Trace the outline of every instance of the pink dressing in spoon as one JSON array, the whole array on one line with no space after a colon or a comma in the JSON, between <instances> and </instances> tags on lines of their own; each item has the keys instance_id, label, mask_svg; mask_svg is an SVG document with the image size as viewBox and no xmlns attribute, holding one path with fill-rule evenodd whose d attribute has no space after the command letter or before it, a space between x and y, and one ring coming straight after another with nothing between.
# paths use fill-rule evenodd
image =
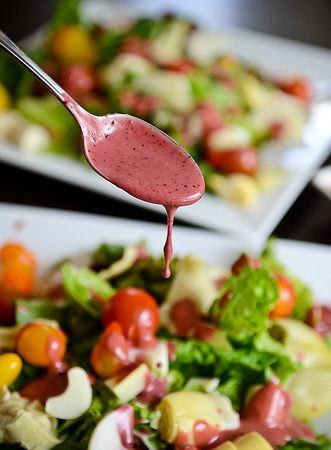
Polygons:
<instances>
[{"instance_id":1,"label":"pink dressing in spoon","mask_svg":"<svg viewBox=\"0 0 331 450\"><path fill-rule=\"evenodd\" d=\"M168 231L164 252L166 264L163 276L170 277L170 270L169 265L172 254L172 230L175 211L179 207L193 204L199 200L203 194L205 186L203 177L198 166L182 147L161 131L143 120L125 114L112 114L107 116L99 117L89 114L72 100L70 96L65 96L65 102L81 127L84 146L85 156L93 169L106 179L138 199L152 203L164 205L167 211L168 219Z\"/></svg>"}]
</instances>

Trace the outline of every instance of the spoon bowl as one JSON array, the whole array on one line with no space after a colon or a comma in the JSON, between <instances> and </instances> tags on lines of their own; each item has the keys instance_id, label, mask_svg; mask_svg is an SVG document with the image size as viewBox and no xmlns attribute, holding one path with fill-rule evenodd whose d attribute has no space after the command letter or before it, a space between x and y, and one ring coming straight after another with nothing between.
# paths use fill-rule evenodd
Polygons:
<instances>
[{"instance_id":1,"label":"spoon bowl","mask_svg":"<svg viewBox=\"0 0 331 450\"><path fill-rule=\"evenodd\" d=\"M133 196L147 202L170 206L186 206L194 203L202 196L201 191L204 187L204 180L198 167L184 149L163 132L143 120L127 114L111 114L103 116L96 116L89 113L82 108L68 96L65 102L66 107L70 110L81 128L84 155L91 167L100 175Z\"/></svg>"}]
</instances>

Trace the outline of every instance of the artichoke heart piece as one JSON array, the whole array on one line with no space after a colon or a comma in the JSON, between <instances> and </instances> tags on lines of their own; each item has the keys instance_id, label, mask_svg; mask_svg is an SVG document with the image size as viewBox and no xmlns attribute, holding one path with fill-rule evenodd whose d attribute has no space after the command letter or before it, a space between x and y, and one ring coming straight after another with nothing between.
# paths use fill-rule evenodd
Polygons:
<instances>
[{"instance_id":1,"label":"artichoke heart piece","mask_svg":"<svg viewBox=\"0 0 331 450\"><path fill-rule=\"evenodd\" d=\"M256 432L252 432L241 436L233 442L227 441L217 448L216 450L272 450L273 448L265 438Z\"/></svg>"},{"instance_id":2,"label":"artichoke heart piece","mask_svg":"<svg viewBox=\"0 0 331 450\"><path fill-rule=\"evenodd\" d=\"M271 329L271 333L274 338L282 342L291 358L302 363L304 367L331 367L331 349L320 335L309 326L297 320L288 318L284 319L277 319Z\"/></svg>"},{"instance_id":3,"label":"artichoke heart piece","mask_svg":"<svg viewBox=\"0 0 331 450\"><path fill-rule=\"evenodd\" d=\"M217 449L215 450L237 450L237 448L234 443L230 441L226 441L226 442L221 445L222 446L217 447Z\"/></svg>"},{"instance_id":4,"label":"artichoke heart piece","mask_svg":"<svg viewBox=\"0 0 331 450\"><path fill-rule=\"evenodd\" d=\"M36 401L30 402L26 399L22 398L18 392L13 393L5 392L0 398L0 443L16 444L20 445L28 450L47 450L53 447L60 442L57 438L56 433L57 421L45 413L40 403Z\"/></svg>"},{"instance_id":5,"label":"artichoke heart piece","mask_svg":"<svg viewBox=\"0 0 331 450\"><path fill-rule=\"evenodd\" d=\"M163 324L171 328L171 324L170 313L173 306L178 300L188 299L195 303L199 311L203 314L207 314L214 301L217 296L216 280L228 275L228 270L222 267L208 266L201 260L191 255L189 255L179 262L176 272L176 275L173 281L165 301L160 308L160 317Z\"/></svg>"},{"instance_id":6,"label":"artichoke heart piece","mask_svg":"<svg viewBox=\"0 0 331 450\"><path fill-rule=\"evenodd\" d=\"M285 387L291 393L292 399L292 414L296 417L303 420L312 420L322 415L331 409L331 367L317 368L306 368L298 372L288 380Z\"/></svg>"},{"instance_id":7,"label":"artichoke heart piece","mask_svg":"<svg viewBox=\"0 0 331 450\"><path fill-rule=\"evenodd\" d=\"M202 421L209 427L214 430L236 429L239 425L239 416L233 409L230 401L227 397L216 394L206 394L199 392L180 391L166 395L162 400L158 408L161 414L158 427L163 438L166 442L184 445L196 445L194 431L196 424ZM183 438L185 442L182 442Z\"/></svg>"},{"instance_id":8,"label":"artichoke heart piece","mask_svg":"<svg viewBox=\"0 0 331 450\"><path fill-rule=\"evenodd\" d=\"M273 448L263 436L256 432L252 432L244 435L236 439L234 442L235 445L237 450L272 450Z\"/></svg>"}]
</instances>

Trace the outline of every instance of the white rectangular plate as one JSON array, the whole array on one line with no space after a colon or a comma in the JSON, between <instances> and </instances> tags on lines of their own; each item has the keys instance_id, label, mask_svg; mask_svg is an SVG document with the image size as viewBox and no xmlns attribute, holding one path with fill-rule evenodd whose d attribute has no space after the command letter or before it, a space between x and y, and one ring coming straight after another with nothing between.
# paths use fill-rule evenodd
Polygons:
<instances>
[{"instance_id":1,"label":"white rectangular plate","mask_svg":"<svg viewBox=\"0 0 331 450\"><path fill-rule=\"evenodd\" d=\"M133 243L142 239L146 240L149 248L154 254L160 254L163 246L165 235L165 226L149 223L110 218L92 215L40 208L25 207L17 205L0 204L0 245L7 241L13 240L18 241L28 246L35 254L41 269L46 268L61 259L70 256L92 249L102 242L127 243ZM294 241L278 240L276 248L278 257L292 272L307 282L316 294L317 299L324 303L331 302L331 287L330 278L331 256L331 247ZM253 251L258 249L243 247L237 243L214 233L175 226L174 235L175 254L181 255L192 253L200 256L209 262L225 265L230 265L243 250ZM320 432L330 433L331 414L319 420L317 425Z\"/></svg>"},{"instance_id":2,"label":"white rectangular plate","mask_svg":"<svg viewBox=\"0 0 331 450\"><path fill-rule=\"evenodd\" d=\"M184 221L216 230L239 235L242 239L260 243L270 234L330 151L331 141L331 102L315 103L312 109L310 120L305 132L302 144L285 151L275 148L269 152L269 160L286 170L286 175L281 185L271 192L262 196L255 207L246 209L207 194L196 205L179 209L177 217ZM211 42L210 50L216 46L219 50L230 51L272 73L302 74L310 78L316 86L320 83L331 82L331 51L251 31L231 28L212 33L206 42ZM0 160L17 166L68 182L93 191L163 213L163 208L137 200L104 180L78 162L59 157L26 154L5 142L0 142ZM120 2L115 2L112 7L100 1L94 2L87 1L85 5L85 14L109 22L127 14ZM159 7L155 7L155 2L148 2L142 6L142 2L130 1L131 15L146 13L157 14L166 8L165 3L159 2Z\"/></svg>"}]
</instances>

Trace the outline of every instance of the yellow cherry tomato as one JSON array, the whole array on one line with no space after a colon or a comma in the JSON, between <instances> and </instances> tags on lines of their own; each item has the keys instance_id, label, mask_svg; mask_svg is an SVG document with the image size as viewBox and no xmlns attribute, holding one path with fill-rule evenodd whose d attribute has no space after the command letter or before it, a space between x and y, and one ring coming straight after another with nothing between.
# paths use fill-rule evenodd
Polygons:
<instances>
[{"instance_id":1,"label":"yellow cherry tomato","mask_svg":"<svg viewBox=\"0 0 331 450\"><path fill-rule=\"evenodd\" d=\"M95 42L87 30L78 25L73 24L71 25L66 25L58 30L53 37L51 44L52 53L58 61L65 64L78 63L92 63L96 61L97 57L97 50Z\"/></svg>"},{"instance_id":2,"label":"yellow cherry tomato","mask_svg":"<svg viewBox=\"0 0 331 450\"><path fill-rule=\"evenodd\" d=\"M36 322L34 323L30 323L24 326L18 335L16 341L16 351L30 364L39 367L48 367L57 362L61 361L65 355L67 338L61 329L48 325Z\"/></svg>"},{"instance_id":3,"label":"yellow cherry tomato","mask_svg":"<svg viewBox=\"0 0 331 450\"><path fill-rule=\"evenodd\" d=\"M20 373L22 368L22 360L18 354L14 353L7 353L0 355L0 389L7 385L13 383Z\"/></svg>"},{"instance_id":4,"label":"yellow cherry tomato","mask_svg":"<svg viewBox=\"0 0 331 450\"><path fill-rule=\"evenodd\" d=\"M0 84L0 112L4 111L8 109L10 105L10 96L8 91L4 85Z\"/></svg>"}]
</instances>

